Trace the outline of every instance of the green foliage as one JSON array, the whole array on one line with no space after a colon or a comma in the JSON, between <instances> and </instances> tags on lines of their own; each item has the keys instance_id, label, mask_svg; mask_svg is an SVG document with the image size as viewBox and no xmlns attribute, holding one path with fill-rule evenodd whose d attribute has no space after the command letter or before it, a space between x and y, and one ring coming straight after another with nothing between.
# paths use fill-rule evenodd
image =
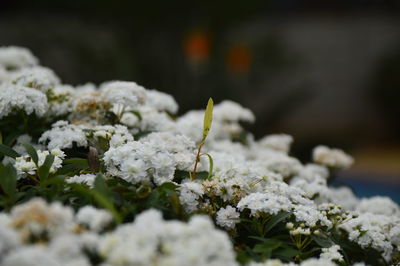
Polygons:
<instances>
[{"instance_id":1,"label":"green foliage","mask_svg":"<svg viewBox=\"0 0 400 266\"><path fill-rule=\"evenodd\" d=\"M25 148L27 152L36 165L37 167L39 163L37 162L39 161L37 153L34 147L31 145L27 143L23 144L23 145Z\"/></svg>"},{"instance_id":2,"label":"green foliage","mask_svg":"<svg viewBox=\"0 0 400 266\"><path fill-rule=\"evenodd\" d=\"M52 155L50 154L46 156L45 160L41 166L40 166L38 171L38 175L40 179L40 181L44 181L48 178L50 171L50 169L54 161L54 158L56 158Z\"/></svg>"},{"instance_id":3,"label":"green foliage","mask_svg":"<svg viewBox=\"0 0 400 266\"><path fill-rule=\"evenodd\" d=\"M204 142L211 128L212 120L213 106L213 102L212 98L209 98L206 108L204 118L203 134L202 141Z\"/></svg>"},{"instance_id":4,"label":"green foliage","mask_svg":"<svg viewBox=\"0 0 400 266\"><path fill-rule=\"evenodd\" d=\"M204 116L204 121L202 139L199 144L197 153L194 166L193 171L191 175L191 179L195 180L197 176L196 169L197 171L197 166L200 160L200 156L205 154L201 154L201 150L203 145L204 145L206 139L211 128L213 111L213 102L212 98L209 98L206 108ZM213 165L213 161L211 155L207 154L204 155L207 155L210 161L210 169L208 178L211 178Z\"/></svg>"},{"instance_id":5,"label":"green foliage","mask_svg":"<svg viewBox=\"0 0 400 266\"><path fill-rule=\"evenodd\" d=\"M15 159L15 158L19 156L19 155L16 151L9 147L3 144L0 144L0 153L1 155L10 157Z\"/></svg>"},{"instance_id":6,"label":"green foliage","mask_svg":"<svg viewBox=\"0 0 400 266\"><path fill-rule=\"evenodd\" d=\"M5 167L1 162L0 164L0 186L2 191L5 195L4 194L5 202L9 203L11 205L16 201L17 193L16 187L17 185L17 174L15 169L11 164L7 164Z\"/></svg>"}]
</instances>

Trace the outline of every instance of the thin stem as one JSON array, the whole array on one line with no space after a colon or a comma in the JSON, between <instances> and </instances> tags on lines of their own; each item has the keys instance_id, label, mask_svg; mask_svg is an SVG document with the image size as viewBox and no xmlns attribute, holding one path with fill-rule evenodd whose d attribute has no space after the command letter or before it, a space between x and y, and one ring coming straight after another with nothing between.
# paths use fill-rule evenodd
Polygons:
<instances>
[{"instance_id":1,"label":"thin stem","mask_svg":"<svg viewBox=\"0 0 400 266\"><path fill-rule=\"evenodd\" d=\"M202 140L199 145L197 154L196 156L194 168L192 174L192 180L195 180L196 178L196 172L198 164L200 160L200 155L201 149L204 144L204 140Z\"/></svg>"}]
</instances>

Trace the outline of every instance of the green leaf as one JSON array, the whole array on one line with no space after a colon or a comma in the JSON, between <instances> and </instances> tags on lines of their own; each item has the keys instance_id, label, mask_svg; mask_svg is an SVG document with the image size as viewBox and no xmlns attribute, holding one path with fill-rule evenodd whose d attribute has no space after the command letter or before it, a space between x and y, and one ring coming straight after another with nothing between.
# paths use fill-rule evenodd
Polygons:
<instances>
[{"instance_id":1,"label":"green leaf","mask_svg":"<svg viewBox=\"0 0 400 266\"><path fill-rule=\"evenodd\" d=\"M24 146L26 151L27 151L29 155L32 159L36 165L37 167L38 165L38 159L39 161L36 149L30 144L28 143L24 143L23 146Z\"/></svg>"},{"instance_id":2,"label":"green leaf","mask_svg":"<svg viewBox=\"0 0 400 266\"><path fill-rule=\"evenodd\" d=\"M81 158L70 158L63 161L64 164L76 164L88 166L88 162L87 159Z\"/></svg>"},{"instance_id":3,"label":"green leaf","mask_svg":"<svg viewBox=\"0 0 400 266\"><path fill-rule=\"evenodd\" d=\"M252 251L255 253L259 253L262 257L263 259L267 259L271 257L274 251L275 250L281 247L283 243L281 241L273 239L265 239L262 243L255 245Z\"/></svg>"},{"instance_id":4,"label":"green leaf","mask_svg":"<svg viewBox=\"0 0 400 266\"><path fill-rule=\"evenodd\" d=\"M166 192L175 191L179 186L175 184L170 182L166 182L156 188L159 190L161 190Z\"/></svg>"},{"instance_id":5,"label":"green leaf","mask_svg":"<svg viewBox=\"0 0 400 266\"><path fill-rule=\"evenodd\" d=\"M143 120L141 113L140 115L140 112L136 111L128 111L130 112L135 115L136 115L140 122L141 121Z\"/></svg>"},{"instance_id":6,"label":"green leaf","mask_svg":"<svg viewBox=\"0 0 400 266\"><path fill-rule=\"evenodd\" d=\"M312 235L311 237L319 246L324 248L328 248L335 244L331 239L326 236L321 235L319 236Z\"/></svg>"},{"instance_id":7,"label":"green leaf","mask_svg":"<svg viewBox=\"0 0 400 266\"><path fill-rule=\"evenodd\" d=\"M292 261L294 257L301 253L299 252L301 251L288 247L284 247L286 248L281 248L273 252L274 257L276 257L282 260Z\"/></svg>"},{"instance_id":8,"label":"green leaf","mask_svg":"<svg viewBox=\"0 0 400 266\"><path fill-rule=\"evenodd\" d=\"M4 143L2 144L5 144L7 146L12 146L12 145L19 135L19 133L15 132L10 134L4 139Z\"/></svg>"},{"instance_id":9,"label":"green leaf","mask_svg":"<svg viewBox=\"0 0 400 266\"><path fill-rule=\"evenodd\" d=\"M116 209L115 208L113 203L104 195L95 190L91 190L91 193L95 200L103 207L107 209L112 213L117 224L120 224L122 221L122 219L120 215Z\"/></svg>"},{"instance_id":10,"label":"green leaf","mask_svg":"<svg viewBox=\"0 0 400 266\"><path fill-rule=\"evenodd\" d=\"M68 158L70 159L65 159L63 162L64 165L59 169L57 170L57 174L60 175L70 175L70 176L75 174L81 170L87 169L89 167L87 159L81 158Z\"/></svg>"},{"instance_id":11,"label":"green leaf","mask_svg":"<svg viewBox=\"0 0 400 266\"><path fill-rule=\"evenodd\" d=\"M205 111L204 120L203 134L203 138L202 140L203 142L206 138L211 128L212 120L213 106L213 102L212 98L209 98L207 106Z\"/></svg>"},{"instance_id":12,"label":"green leaf","mask_svg":"<svg viewBox=\"0 0 400 266\"><path fill-rule=\"evenodd\" d=\"M0 185L5 194L7 194L13 201L15 198L16 192L17 176L16 169L10 164L9 164L5 166L1 163L0 164Z\"/></svg>"},{"instance_id":13,"label":"green leaf","mask_svg":"<svg viewBox=\"0 0 400 266\"><path fill-rule=\"evenodd\" d=\"M16 159L14 158L19 157L19 155L16 151L9 147L3 144L0 144L0 154L4 154L3 155Z\"/></svg>"},{"instance_id":14,"label":"green leaf","mask_svg":"<svg viewBox=\"0 0 400 266\"><path fill-rule=\"evenodd\" d=\"M106 183L103 175L102 174L98 174L95 179L94 184L94 190L98 191L99 192L104 195L108 195L107 196L111 194L111 192Z\"/></svg>"},{"instance_id":15,"label":"green leaf","mask_svg":"<svg viewBox=\"0 0 400 266\"><path fill-rule=\"evenodd\" d=\"M121 223L122 219L120 215L115 208L113 203L110 199L111 191L108 187L106 183L102 174L98 174L94 182L94 187L91 191L92 196L94 197L99 204L110 211L113 215L117 223Z\"/></svg>"},{"instance_id":16,"label":"green leaf","mask_svg":"<svg viewBox=\"0 0 400 266\"><path fill-rule=\"evenodd\" d=\"M213 170L213 159L211 155L207 153L201 155L206 155L209 159L209 170L207 178L209 180L211 179Z\"/></svg>"},{"instance_id":17,"label":"green leaf","mask_svg":"<svg viewBox=\"0 0 400 266\"><path fill-rule=\"evenodd\" d=\"M70 175L81 170L83 170L87 168L88 167L80 164L67 164L58 169L57 172L58 175Z\"/></svg>"},{"instance_id":18,"label":"green leaf","mask_svg":"<svg viewBox=\"0 0 400 266\"><path fill-rule=\"evenodd\" d=\"M3 137L1 131L0 132L0 144L3 144Z\"/></svg>"},{"instance_id":19,"label":"green leaf","mask_svg":"<svg viewBox=\"0 0 400 266\"><path fill-rule=\"evenodd\" d=\"M47 155L43 164L39 167L38 174L41 181L43 181L47 179L50 171L50 169L54 161L54 155L50 154L48 155Z\"/></svg>"},{"instance_id":20,"label":"green leaf","mask_svg":"<svg viewBox=\"0 0 400 266\"><path fill-rule=\"evenodd\" d=\"M80 193L82 195L93 199L102 207L109 210L113 215L116 223L118 223L118 224L122 222L122 218L114 206L114 205L107 196L104 195L100 192L94 189L90 189L81 184L68 184L69 187L75 191ZM96 178L96 179L101 178L102 180L102 178L99 174Z\"/></svg>"},{"instance_id":21,"label":"green leaf","mask_svg":"<svg viewBox=\"0 0 400 266\"><path fill-rule=\"evenodd\" d=\"M291 215L291 213L287 212L281 212L279 213L270 219L267 223L264 228L264 235L266 234L274 227L280 222L287 218L287 217Z\"/></svg>"},{"instance_id":22,"label":"green leaf","mask_svg":"<svg viewBox=\"0 0 400 266\"><path fill-rule=\"evenodd\" d=\"M205 180L208 178L209 174L208 172L204 171L200 172L197 172L196 175L196 179Z\"/></svg>"}]
</instances>

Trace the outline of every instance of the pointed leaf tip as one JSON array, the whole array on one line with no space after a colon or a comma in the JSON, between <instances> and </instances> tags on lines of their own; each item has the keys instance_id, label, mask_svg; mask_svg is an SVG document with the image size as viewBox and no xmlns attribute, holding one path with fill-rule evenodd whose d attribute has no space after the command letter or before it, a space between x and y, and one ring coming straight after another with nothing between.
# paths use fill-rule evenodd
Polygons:
<instances>
[{"instance_id":1,"label":"pointed leaf tip","mask_svg":"<svg viewBox=\"0 0 400 266\"><path fill-rule=\"evenodd\" d=\"M209 98L207 106L205 111L204 120L203 137L203 141L205 140L211 128L213 112L213 103L214 105L212 98Z\"/></svg>"}]
</instances>

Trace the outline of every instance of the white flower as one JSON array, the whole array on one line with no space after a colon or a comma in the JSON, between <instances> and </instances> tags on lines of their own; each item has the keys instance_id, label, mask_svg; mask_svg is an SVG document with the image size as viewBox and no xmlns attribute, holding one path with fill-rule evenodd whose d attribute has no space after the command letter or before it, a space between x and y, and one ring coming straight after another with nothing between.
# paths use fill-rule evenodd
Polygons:
<instances>
[{"instance_id":1,"label":"white flower","mask_svg":"<svg viewBox=\"0 0 400 266\"><path fill-rule=\"evenodd\" d=\"M375 214L369 213L363 213L357 217L344 221L339 227L348 232L348 236L349 240L353 241L359 244L362 248L366 248L370 246L375 249L382 252L382 256L384 257L386 261L390 261L393 250L393 247L391 241L392 237L390 229L394 227L395 225L400 223L400 219L389 216Z\"/></svg>"},{"instance_id":2,"label":"white flower","mask_svg":"<svg viewBox=\"0 0 400 266\"><path fill-rule=\"evenodd\" d=\"M45 93L52 89L57 85L60 84L60 80L52 70L45 67L38 66L31 68L25 68L18 71L14 72L11 76L12 83L18 86L22 86L30 88L36 89L44 93Z\"/></svg>"},{"instance_id":3,"label":"white flower","mask_svg":"<svg viewBox=\"0 0 400 266\"><path fill-rule=\"evenodd\" d=\"M49 252L46 248L42 246L37 245L35 246L28 246L15 250L11 252L4 258L2 262L2 266L41 266L45 265L58 266L62 266L63 264L55 255Z\"/></svg>"},{"instance_id":4,"label":"white flower","mask_svg":"<svg viewBox=\"0 0 400 266\"><path fill-rule=\"evenodd\" d=\"M108 265L167 265L186 266L188 265L199 266L209 265L214 266L224 265L229 266L237 266L235 259L231 243L226 233L215 229L212 222L208 217L200 216L195 216L187 223L183 223L179 221L164 221L161 216L160 212L153 210L148 210L139 215L136 219L134 223L126 224L116 229L115 231L104 236L100 239L99 248L100 253Z\"/></svg>"},{"instance_id":5,"label":"white flower","mask_svg":"<svg viewBox=\"0 0 400 266\"><path fill-rule=\"evenodd\" d=\"M104 83L100 86L101 88L102 98L107 101L114 105L120 105L131 108L135 109L140 104L144 103L146 96L145 89L134 82L117 81L108 82Z\"/></svg>"},{"instance_id":6,"label":"white flower","mask_svg":"<svg viewBox=\"0 0 400 266\"><path fill-rule=\"evenodd\" d=\"M352 157L341 150L339 149L331 149L326 146L317 146L313 151L313 159L316 163L328 166L329 167L342 168L346 168L350 167L353 163L354 161Z\"/></svg>"},{"instance_id":7,"label":"white flower","mask_svg":"<svg viewBox=\"0 0 400 266\"><path fill-rule=\"evenodd\" d=\"M87 147L87 140L84 130L83 132L84 127L79 125L73 125L68 123L67 121L60 120L53 124L51 129L43 133L39 140L40 143L47 143L47 147L50 149L58 148L61 149L72 148L74 143L79 147Z\"/></svg>"},{"instance_id":8,"label":"white flower","mask_svg":"<svg viewBox=\"0 0 400 266\"><path fill-rule=\"evenodd\" d=\"M258 193L253 193L241 199L237 206L238 209L242 211L242 210L247 209L251 210L251 214L254 216L258 216L259 212L263 212L272 214L276 214L281 211L288 211L292 208L292 204L288 198L284 196L279 196L268 192L264 193L260 193L256 192Z\"/></svg>"},{"instance_id":9,"label":"white flower","mask_svg":"<svg viewBox=\"0 0 400 266\"><path fill-rule=\"evenodd\" d=\"M327 248L322 248L322 252L320 256L320 259L332 261L343 262L344 260L342 254L338 251L341 250L341 249L339 245L332 245L331 247Z\"/></svg>"},{"instance_id":10,"label":"white flower","mask_svg":"<svg viewBox=\"0 0 400 266\"><path fill-rule=\"evenodd\" d=\"M68 85L57 85L47 93L47 95L49 106L49 115L58 117L59 116L65 115L69 113L73 110L73 96L75 92L75 90L72 86Z\"/></svg>"},{"instance_id":11,"label":"white flower","mask_svg":"<svg viewBox=\"0 0 400 266\"><path fill-rule=\"evenodd\" d=\"M67 178L66 181L68 183L73 183L84 184L90 187L93 187L96 176L97 175L91 174L80 174L82 175L77 175Z\"/></svg>"},{"instance_id":12,"label":"white flower","mask_svg":"<svg viewBox=\"0 0 400 266\"><path fill-rule=\"evenodd\" d=\"M275 135L270 135L266 136L260 140L259 139L259 144L272 149L274 150L281 151L287 153L289 152L290 148L291 145L293 141L293 137L289 135L283 134L277 134Z\"/></svg>"},{"instance_id":13,"label":"white flower","mask_svg":"<svg viewBox=\"0 0 400 266\"><path fill-rule=\"evenodd\" d=\"M113 146L105 153L103 159L107 167L108 174L116 175L127 181L135 184L141 182L149 183L153 182L157 185L167 182L172 182L174 175L176 169L185 170L189 168L193 165L195 156L194 154L195 144L184 136L174 135L170 133L153 133L137 141L130 141L117 147Z\"/></svg>"},{"instance_id":14,"label":"white flower","mask_svg":"<svg viewBox=\"0 0 400 266\"><path fill-rule=\"evenodd\" d=\"M368 198L362 198L356 208L356 211L362 213L371 213L381 215L393 216L397 216L400 217L400 210L399 206L388 197L374 196L376 197Z\"/></svg>"},{"instance_id":15,"label":"white flower","mask_svg":"<svg viewBox=\"0 0 400 266\"><path fill-rule=\"evenodd\" d=\"M248 109L243 107L239 104L232 101L226 100L216 105L215 105L213 113L216 120L226 121L237 122L242 121L249 122L253 122L255 121L255 117L253 113Z\"/></svg>"},{"instance_id":16,"label":"white flower","mask_svg":"<svg viewBox=\"0 0 400 266\"><path fill-rule=\"evenodd\" d=\"M46 203L42 198L34 198L27 202L16 206L11 211L10 217L11 219L11 223L17 231L19 231L24 239L29 239L30 235L40 235L44 233L48 234L50 238L71 231L74 225L73 218L73 210L69 207L64 207L58 202L50 204Z\"/></svg>"},{"instance_id":17,"label":"white flower","mask_svg":"<svg viewBox=\"0 0 400 266\"><path fill-rule=\"evenodd\" d=\"M120 122L124 125L129 126L127 127L132 127L136 126L139 122L139 120L138 116L130 112L125 112L122 116L120 120Z\"/></svg>"},{"instance_id":18,"label":"white flower","mask_svg":"<svg viewBox=\"0 0 400 266\"><path fill-rule=\"evenodd\" d=\"M91 206L85 206L80 209L79 210L76 215L77 222L81 224L87 225L89 229L98 232L102 231L104 228L112 222L113 218L110 212L101 209L97 209Z\"/></svg>"},{"instance_id":19,"label":"white flower","mask_svg":"<svg viewBox=\"0 0 400 266\"><path fill-rule=\"evenodd\" d=\"M4 47L0 47L0 65L7 69L12 70L16 70L27 67L32 67L38 64L38 59L27 49L22 47L10 46L6 47L2 46Z\"/></svg>"},{"instance_id":20,"label":"white flower","mask_svg":"<svg viewBox=\"0 0 400 266\"><path fill-rule=\"evenodd\" d=\"M322 259L310 258L301 262L300 266L332 266L336 266L336 263L332 262L328 260Z\"/></svg>"},{"instance_id":21,"label":"white flower","mask_svg":"<svg viewBox=\"0 0 400 266\"><path fill-rule=\"evenodd\" d=\"M162 111L166 111L172 114L175 114L178 110L178 106L175 100L172 96L162 92L155 90L146 90L146 105L151 107L155 109L156 110Z\"/></svg>"},{"instance_id":22,"label":"white flower","mask_svg":"<svg viewBox=\"0 0 400 266\"><path fill-rule=\"evenodd\" d=\"M179 199L184 208L187 213L191 213L197 210L199 203L199 201L204 192L203 188L200 183L187 181L187 182L182 183L179 188Z\"/></svg>"},{"instance_id":23,"label":"white flower","mask_svg":"<svg viewBox=\"0 0 400 266\"><path fill-rule=\"evenodd\" d=\"M4 224L0 222L0 257L1 257L7 252L19 246L21 241L17 232L7 224Z\"/></svg>"},{"instance_id":24,"label":"white flower","mask_svg":"<svg viewBox=\"0 0 400 266\"><path fill-rule=\"evenodd\" d=\"M37 90L21 86L8 83L0 84L0 119L18 110L22 110L28 115L34 113L39 117L43 116L48 109L47 99L45 94Z\"/></svg>"},{"instance_id":25,"label":"white flower","mask_svg":"<svg viewBox=\"0 0 400 266\"><path fill-rule=\"evenodd\" d=\"M38 165L36 165L31 157L27 155L15 158L15 163L14 165L17 171L19 178L24 177L27 175L34 175L37 170L44 164L46 157L50 154L54 156L53 162L49 170L50 173L55 173L57 169L61 168L63 159L65 158L65 153L59 149L54 149L50 151L45 151L37 150L38 161Z\"/></svg>"},{"instance_id":26,"label":"white flower","mask_svg":"<svg viewBox=\"0 0 400 266\"><path fill-rule=\"evenodd\" d=\"M146 164L143 160L137 159L128 159L120 163L120 177L127 181L135 184L137 183L144 182L149 178L148 175L147 170L148 168Z\"/></svg>"},{"instance_id":27,"label":"white flower","mask_svg":"<svg viewBox=\"0 0 400 266\"><path fill-rule=\"evenodd\" d=\"M250 262L247 266L292 266L296 265L292 263L288 264L284 263L278 259L269 259L261 263L254 262Z\"/></svg>"},{"instance_id":28,"label":"white flower","mask_svg":"<svg viewBox=\"0 0 400 266\"><path fill-rule=\"evenodd\" d=\"M234 229L236 224L240 222L239 220L233 220L240 217L240 213L235 210L237 209L229 205L225 208L221 208L217 213L216 219L216 223L222 227L224 227L228 229Z\"/></svg>"},{"instance_id":29,"label":"white flower","mask_svg":"<svg viewBox=\"0 0 400 266\"><path fill-rule=\"evenodd\" d=\"M86 248L85 241L81 235L65 234L60 236L59 236L52 240L49 244L48 249L48 253L53 254L62 265L71 266L87 266L91 265L89 261L84 252L84 248ZM84 232L83 235L87 235Z\"/></svg>"}]
</instances>

